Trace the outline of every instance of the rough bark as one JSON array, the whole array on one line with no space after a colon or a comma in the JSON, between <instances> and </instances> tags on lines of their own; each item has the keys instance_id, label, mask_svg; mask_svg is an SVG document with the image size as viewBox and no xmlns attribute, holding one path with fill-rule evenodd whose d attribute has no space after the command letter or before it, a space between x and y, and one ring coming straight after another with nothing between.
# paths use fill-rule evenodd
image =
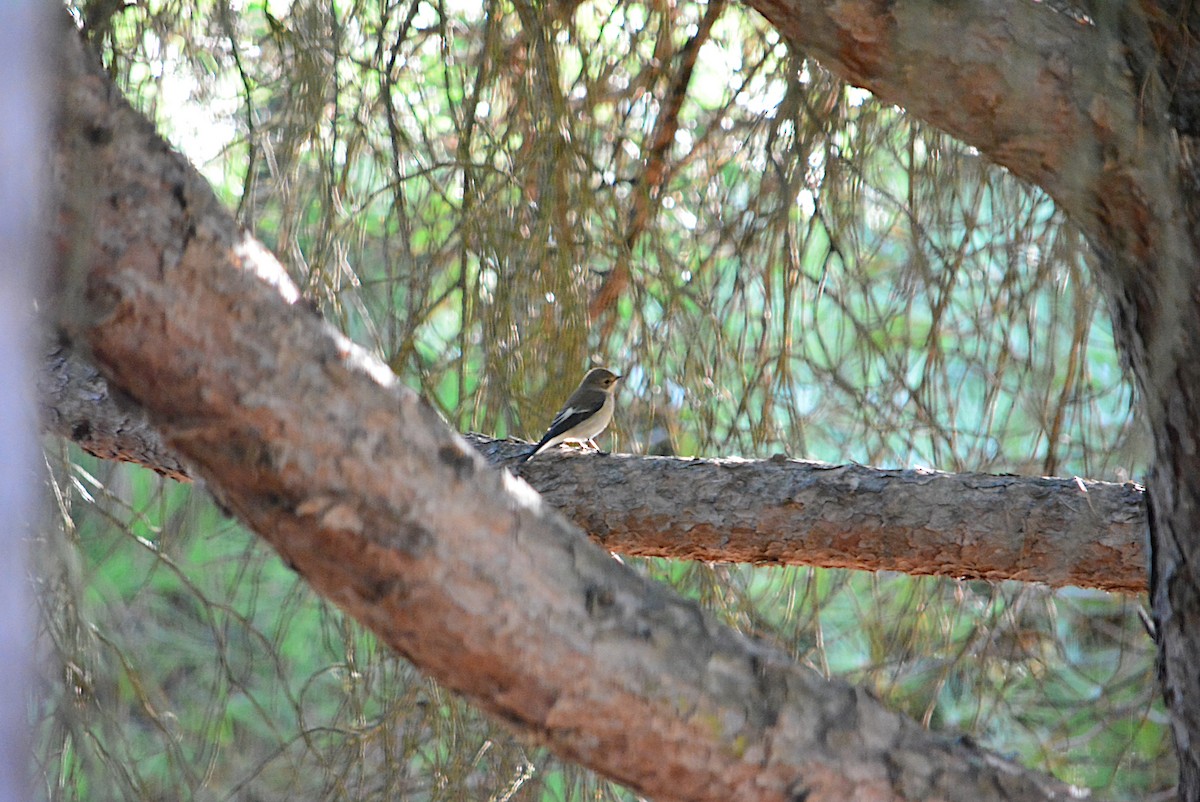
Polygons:
<instances>
[{"instance_id":1,"label":"rough bark","mask_svg":"<svg viewBox=\"0 0 1200 802\"><path fill-rule=\"evenodd\" d=\"M719 562L836 567L989 580L1012 579L1057 587L1069 585L1133 594L1147 587L1144 491L1137 484L912 470L889 470L784 459L744 460L571 456L548 453L522 467L521 475L550 503L607 550L621 554ZM138 462L178 481L191 480L185 464L165 444L140 407L112 396L96 368L58 346L46 354L39 385L43 425L100 457ZM528 445L476 435L466 437L495 466L504 466L528 450Z\"/></svg>"},{"instance_id":2,"label":"rough bark","mask_svg":"<svg viewBox=\"0 0 1200 802\"><path fill-rule=\"evenodd\" d=\"M925 470L892 470L794 460L711 460L628 456L557 456L549 453L522 466L521 474L546 499L608 550L623 554L712 561L810 565L994 580L1013 579L1055 586L1074 585L1123 592L1146 590L1145 510L1140 486L1069 479L947 473ZM468 438L492 461L504 462L528 448L472 435Z\"/></svg>"},{"instance_id":3,"label":"rough bark","mask_svg":"<svg viewBox=\"0 0 1200 802\"><path fill-rule=\"evenodd\" d=\"M39 416L43 429L73 441L86 451L103 459L126 461L141 465L177 481L191 481L191 475L179 456L166 446L157 430L150 423L144 410L133 403L114 394L96 367L61 344L44 347L37 379Z\"/></svg>"},{"instance_id":4,"label":"rough bark","mask_svg":"<svg viewBox=\"0 0 1200 802\"><path fill-rule=\"evenodd\" d=\"M1136 378L1155 447L1153 467L1147 484L1152 558L1151 591L1164 695L1170 713L1181 767L1180 798L1200 800L1200 535L1200 286L1200 55L1200 8L1194 2L1085 2L1077 15L1058 14L1050 3L938 2L882 3L872 0L815 3L798 0L748 0L798 46L816 56L825 67L978 148L991 159L1044 188L1087 235L1096 252L1095 267L1113 314L1116 337Z\"/></svg>"},{"instance_id":5,"label":"rough bark","mask_svg":"<svg viewBox=\"0 0 1200 802\"><path fill-rule=\"evenodd\" d=\"M843 683L822 681L773 650L713 623L697 606L625 569L581 536L515 478L494 470L392 374L300 306L275 260L236 230L201 178L119 99L103 73L86 62L74 37L61 48L69 76L61 94L71 110L62 127L57 167L70 184L58 226L67 282L79 275L82 297L66 305L65 329L86 344L111 381L147 410L169 446L181 453L227 505L313 585L429 674L559 752L659 800L1061 799L1068 790L981 751L969 742L932 734Z\"/></svg>"},{"instance_id":6,"label":"rough bark","mask_svg":"<svg viewBox=\"0 0 1200 802\"><path fill-rule=\"evenodd\" d=\"M1134 62L1135 71L1147 82L1164 84L1148 113L1164 116L1172 128L1173 183L1179 206L1165 226L1183 227L1185 233L1163 239L1144 261L1119 252L1108 254L1105 262L1119 335L1133 343L1133 362L1154 436L1155 460L1149 479L1152 564L1151 595L1160 656L1160 678L1172 723L1181 766L1180 799L1200 799L1200 568L1200 387L1200 88L1200 8L1193 3L1164 2L1159 6L1147 4L1147 25L1155 48ZM1124 217L1113 222L1124 226Z\"/></svg>"}]
</instances>

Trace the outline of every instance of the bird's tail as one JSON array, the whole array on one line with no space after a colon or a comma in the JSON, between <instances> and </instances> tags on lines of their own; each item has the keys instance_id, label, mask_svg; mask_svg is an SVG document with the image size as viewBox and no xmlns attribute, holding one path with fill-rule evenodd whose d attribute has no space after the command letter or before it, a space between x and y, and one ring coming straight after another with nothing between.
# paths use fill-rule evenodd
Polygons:
<instances>
[{"instance_id":1,"label":"bird's tail","mask_svg":"<svg viewBox=\"0 0 1200 802\"><path fill-rule=\"evenodd\" d=\"M531 449L516 459L513 464L516 465L522 465L540 451L542 443L531 446Z\"/></svg>"},{"instance_id":2,"label":"bird's tail","mask_svg":"<svg viewBox=\"0 0 1200 802\"><path fill-rule=\"evenodd\" d=\"M532 446L531 450L527 452L515 461L514 465L519 465L523 464L542 450L542 449L552 438L553 430L547 432L539 442Z\"/></svg>"}]
</instances>

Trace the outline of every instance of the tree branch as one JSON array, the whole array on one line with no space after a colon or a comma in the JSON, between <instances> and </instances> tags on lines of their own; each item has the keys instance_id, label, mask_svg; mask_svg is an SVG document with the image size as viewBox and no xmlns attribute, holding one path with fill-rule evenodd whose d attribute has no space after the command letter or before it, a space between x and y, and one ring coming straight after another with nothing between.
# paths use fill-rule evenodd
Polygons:
<instances>
[{"instance_id":1,"label":"tree branch","mask_svg":"<svg viewBox=\"0 0 1200 802\"><path fill-rule=\"evenodd\" d=\"M37 379L39 417L43 429L73 441L86 451L102 459L125 461L141 465L176 481L187 482L193 478L182 460L164 444L159 433L150 423L144 410L130 401L114 395L98 369L63 345L44 347Z\"/></svg>"},{"instance_id":2,"label":"tree branch","mask_svg":"<svg viewBox=\"0 0 1200 802\"><path fill-rule=\"evenodd\" d=\"M604 277L589 305L589 319L595 321L610 310L624 293L631 277L630 263L634 249L660 205L662 188L668 181L670 170L668 154L679 130L680 113L690 85L700 50L710 37L712 28L726 8L727 0L710 0L697 29L677 54L678 63L660 101L660 107L641 172L634 183L635 189L623 239L623 245L615 265Z\"/></svg>"},{"instance_id":3,"label":"tree branch","mask_svg":"<svg viewBox=\"0 0 1200 802\"><path fill-rule=\"evenodd\" d=\"M954 474L921 469L893 470L785 459L745 460L614 456L610 458L546 455L524 465L521 473L545 498L608 550L623 554L709 561L806 565L992 580L1013 579L1055 586L1074 585L1135 594L1146 589L1144 492L1140 486L1065 478L1037 478L983 474ZM479 436L468 436L493 462L527 451Z\"/></svg>"},{"instance_id":4,"label":"tree branch","mask_svg":"<svg viewBox=\"0 0 1200 802\"><path fill-rule=\"evenodd\" d=\"M749 0L782 34L832 72L975 147L994 162L1046 190L1090 236L1105 235L1103 208L1111 204L1145 205L1149 199L1137 197L1129 174L1143 168L1134 157L1146 143L1136 89L1124 60L1124 43L1118 31L1057 12L1050 3L996 3L977 0L948 4L932 0L898 3L858 0L811 2L804 0ZM1098 192L1106 188L1115 194L1109 198Z\"/></svg>"},{"instance_id":5,"label":"tree branch","mask_svg":"<svg viewBox=\"0 0 1200 802\"><path fill-rule=\"evenodd\" d=\"M61 47L67 82L55 173L69 183L57 228L67 283L78 275L84 296L64 322L67 333L86 341L108 378L145 408L171 448L181 453L219 496L315 587L433 677L560 753L660 800L1051 799L1069 790L959 740L930 733L841 682L824 682L778 653L715 623L696 606L611 560L508 474L495 471L382 365L291 300L295 295L274 258L238 231L200 176L124 104L72 35Z\"/></svg>"},{"instance_id":6,"label":"tree branch","mask_svg":"<svg viewBox=\"0 0 1200 802\"><path fill-rule=\"evenodd\" d=\"M892 470L777 458L755 461L650 457L557 456L553 451L523 466L521 474L544 498L608 551L627 555L710 561L848 568L977 579L1028 581L1056 587L1070 585L1130 593L1146 591L1144 490L1138 484L913 470ZM44 426L102 458L137 462L179 482L192 479L183 461L166 447L141 408L113 397L95 367L58 346L47 354L39 384ZM527 451L527 444L472 434L466 437L494 466L505 466Z\"/></svg>"}]
</instances>

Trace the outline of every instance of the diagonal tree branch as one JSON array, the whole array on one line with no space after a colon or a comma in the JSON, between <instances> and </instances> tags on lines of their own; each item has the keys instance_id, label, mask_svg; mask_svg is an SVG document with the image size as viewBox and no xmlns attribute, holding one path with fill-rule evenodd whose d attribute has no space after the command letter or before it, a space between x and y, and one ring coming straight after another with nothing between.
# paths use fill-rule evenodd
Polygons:
<instances>
[{"instance_id":1,"label":"diagonal tree branch","mask_svg":"<svg viewBox=\"0 0 1200 802\"><path fill-rule=\"evenodd\" d=\"M1057 12L1050 3L999 3L977 0L949 4L927 0L899 3L858 0L807 2L800 0L752 0L748 2L799 48L815 57L823 67L979 149L991 160L1046 190L1090 235L1103 232L1097 189L1107 174L1126 173L1138 167L1132 160L1144 131L1118 31ZM1121 200L1133 202L1122 189Z\"/></svg>"},{"instance_id":2,"label":"diagonal tree branch","mask_svg":"<svg viewBox=\"0 0 1200 802\"><path fill-rule=\"evenodd\" d=\"M1061 799L1069 790L956 739L932 734L843 683L822 681L776 652L716 624L692 603L618 565L506 473L489 470L483 459L387 370L300 306L275 259L237 230L200 176L124 103L72 36L63 42L65 114L55 155L57 174L68 182L58 228L66 287L78 276L83 296L64 305L67 334L86 343L110 380L145 408L171 448L180 452L232 510L268 541L308 582L432 676L561 753L660 800Z\"/></svg>"}]
</instances>

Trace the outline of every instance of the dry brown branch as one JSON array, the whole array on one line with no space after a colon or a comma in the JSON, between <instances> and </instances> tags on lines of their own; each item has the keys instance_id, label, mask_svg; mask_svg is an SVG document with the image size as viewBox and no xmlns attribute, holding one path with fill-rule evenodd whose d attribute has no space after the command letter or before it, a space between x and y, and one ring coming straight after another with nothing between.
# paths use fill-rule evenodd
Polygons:
<instances>
[{"instance_id":1,"label":"dry brown branch","mask_svg":"<svg viewBox=\"0 0 1200 802\"><path fill-rule=\"evenodd\" d=\"M679 63L666 90L650 141L642 172L637 181L624 238L623 248L614 266L604 278L589 306L589 319L596 320L612 307L621 296L630 280L630 261L635 246L660 202L660 195L670 173L667 155L678 131L680 112L688 90L700 50L711 34L712 28L726 7L726 0L710 0L698 28L677 54Z\"/></svg>"}]
</instances>

